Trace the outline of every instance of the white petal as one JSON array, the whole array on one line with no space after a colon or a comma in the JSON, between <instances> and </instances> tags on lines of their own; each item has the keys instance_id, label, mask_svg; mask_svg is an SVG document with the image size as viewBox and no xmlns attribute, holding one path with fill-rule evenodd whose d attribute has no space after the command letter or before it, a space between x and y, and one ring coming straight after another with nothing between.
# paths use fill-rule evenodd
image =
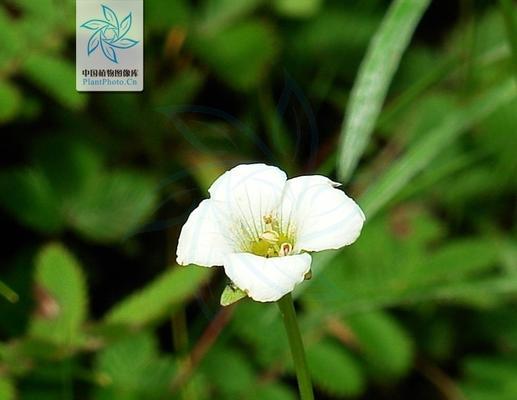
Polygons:
<instances>
[{"instance_id":1,"label":"white petal","mask_svg":"<svg viewBox=\"0 0 517 400\"><path fill-rule=\"evenodd\" d=\"M217 265L223 265L224 256L233 251L230 244L222 231L216 210L211 200L203 200L195 210L191 214L182 228L178 242L177 253L177 263L183 265L194 264L209 267Z\"/></svg>"},{"instance_id":2,"label":"white petal","mask_svg":"<svg viewBox=\"0 0 517 400\"><path fill-rule=\"evenodd\" d=\"M342 191L336 188L340 184L333 182L324 176L302 176L287 181L282 202L281 211L282 225L284 229L295 233L295 251L316 251L339 248L354 242L360 234L365 218L364 214L358 205Z\"/></svg>"},{"instance_id":3,"label":"white petal","mask_svg":"<svg viewBox=\"0 0 517 400\"><path fill-rule=\"evenodd\" d=\"M264 230L264 225L263 217L275 211L280 203L287 176L283 171L277 168L263 164L242 164L226 172L214 182L210 188L209 192L225 222L229 226L228 230L238 231L235 235L242 237L242 229L247 236L258 237Z\"/></svg>"},{"instance_id":4,"label":"white petal","mask_svg":"<svg viewBox=\"0 0 517 400\"><path fill-rule=\"evenodd\" d=\"M293 290L296 285L304 280L304 276L310 270L311 260L311 256L306 253L291 256L266 258L247 253L234 253L228 255L225 259L224 265L225 273L238 288L246 292L252 299L262 302L276 301Z\"/></svg>"}]
</instances>

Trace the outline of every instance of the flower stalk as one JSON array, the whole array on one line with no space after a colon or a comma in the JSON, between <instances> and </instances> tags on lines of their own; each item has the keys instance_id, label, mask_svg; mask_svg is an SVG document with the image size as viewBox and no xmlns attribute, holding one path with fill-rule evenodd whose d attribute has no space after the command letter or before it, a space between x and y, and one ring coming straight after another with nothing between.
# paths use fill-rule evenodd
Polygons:
<instances>
[{"instance_id":1,"label":"flower stalk","mask_svg":"<svg viewBox=\"0 0 517 400\"><path fill-rule=\"evenodd\" d=\"M306 360L303 343L297 321L296 314L292 297L290 293L289 293L276 302L279 306L289 342L296 373L301 400L314 400L314 396L311 379Z\"/></svg>"}]
</instances>

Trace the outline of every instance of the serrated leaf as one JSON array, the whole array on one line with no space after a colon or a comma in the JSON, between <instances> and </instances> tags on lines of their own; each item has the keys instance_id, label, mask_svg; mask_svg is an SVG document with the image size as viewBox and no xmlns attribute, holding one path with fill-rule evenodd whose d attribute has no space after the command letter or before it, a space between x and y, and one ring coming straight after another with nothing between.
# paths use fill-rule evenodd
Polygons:
<instances>
[{"instance_id":1,"label":"serrated leaf","mask_svg":"<svg viewBox=\"0 0 517 400\"><path fill-rule=\"evenodd\" d=\"M175 267L168 270L142 290L132 295L118 304L109 312L105 318L106 322L115 323L126 324L134 326L141 326L160 319L173 313L174 309L193 296L200 287L208 280L211 275L211 270L200 267Z\"/></svg>"},{"instance_id":2,"label":"serrated leaf","mask_svg":"<svg viewBox=\"0 0 517 400\"><path fill-rule=\"evenodd\" d=\"M307 350L307 360L309 368L315 384L324 391L331 394L341 396L357 396L364 390L365 384L363 373L359 364L345 348L328 341L323 341L310 346Z\"/></svg>"},{"instance_id":3,"label":"serrated leaf","mask_svg":"<svg viewBox=\"0 0 517 400\"><path fill-rule=\"evenodd\" d=\"M97 390L95 398L99 400L110 399L136 399L140 398L151 399L158 399L163 398L163 393L166 392L176 370L176 362L169 357L159 357L157 340L148 332L132 336L128 336L110 345L98 354L95 362L96 374L103 387Z\"/></svg>"},{"instance_id":4,"label":"serrated leaf","mask_svg":"<svg viewBox=\"0 0 517 400\"><path fill-rule=\"evenodd\" d=\"M100 174L91 186L88 191L71 203L67 211L67 222L86 238L101 242L110 242L120 240L135 233L135 231L153 211L157 200L157 193L152 179L138 171L121 170L112 172Z\"/></svg>"},{"instance_id":5,"label":"serrated leaf","mask_svg":"<svg viewBox=\"0 0 517 400\"><path fill-rule=\"evenodd\" d=\"M80 266L74 257L62 246L58 244L52 244L43 248L39 254L36 261L35 281L36 289L37 312L31 323L29 331L31 336L60 345L68 346L76 344L80 339L80 329L86 317L87 311L87 291L85 279Z\"/></svg>"},{"instance_id":6,"label":"serrated leaf","mask_svg":"<svg viewBox=\"0 0 517 400\"><path fill-rule=\"evenodd\" d=\"M358 340L361 352L363 353L374 373L380 378L385 379L388 377L397 377L406 373L411 366L413 354L413 347L408 334L398 323L394 318L383 312L368 313L352 315L346 318L346 322Z\"/></svg>"},{"instance_id":7,"label":"serrated leaf","mask_svg":"<svg viewBox=\"0 0 517 400\"><path fill-rule=\"evenodd\" d=\"M149 334L143 333L135 336L130 336L112 344L98 354L96 361L96 369L98 373L104 374L107 382L111 385L131 391L139 389L138 384L140 379L144 374L150 363L157 355L158 350L156 340Z\"/></svg>"},{"instance_id":8,"label":"serrated leaf","mask_svg":"<svg viewBox=\"0 0 517 400\"><path fill-rule=\"evenodd\" d=\"M75 69L72 63L60 57L35 53L32 53L24 58L24 62L22 68L23 73L37 86L63 106L72 110L80 110L86 105L87 95L78 93L75 89Z\"/></svg>"}]
</instances>

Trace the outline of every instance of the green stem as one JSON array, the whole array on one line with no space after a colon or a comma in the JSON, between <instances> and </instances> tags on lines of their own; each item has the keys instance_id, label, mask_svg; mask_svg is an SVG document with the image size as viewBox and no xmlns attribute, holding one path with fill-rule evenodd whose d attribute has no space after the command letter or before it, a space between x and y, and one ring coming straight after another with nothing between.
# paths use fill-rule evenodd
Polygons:
<instances>
[{"instance_id":1,"label":"green stem","mask_svg":"<svg viewBox=\"0 0 517 400\"><path fill-rule=\"evenodd\" d=\"M188 334L186 318L185 312L184 308L180 307L175 313L172 317L171 323L172 327L173 337L173 345L175 350L182 355L186 353L188 349Z\"/></svg>"},{"instance_id":2,"label":"green stem","mask_svg":"<svg viewBox=\"0 0 517 400\"><path fill-rule=\"evenodd\" d=\"M291 294L288 294L277 302L281 312L291 349L292 356L295 367L300 395L301 400L314 400L314 397L311 380L305 356L303 344L296 317L296 314L293 301Z\"/></svg>"},{"instance_id":3,"label":"green stem","mask_svg":"<svg viewBox=\"0 0 517 400\"><path fill-rule=\"evenodd\" d=\"M188 330L185 309L181 306L172 317L173 346L177 353L183 358L187 358L190 356L187 354L188 348ZM193 386L187 383L181 388L181 398L184 400L195 400L197 396Z\"/></svg>"}]
</instances>

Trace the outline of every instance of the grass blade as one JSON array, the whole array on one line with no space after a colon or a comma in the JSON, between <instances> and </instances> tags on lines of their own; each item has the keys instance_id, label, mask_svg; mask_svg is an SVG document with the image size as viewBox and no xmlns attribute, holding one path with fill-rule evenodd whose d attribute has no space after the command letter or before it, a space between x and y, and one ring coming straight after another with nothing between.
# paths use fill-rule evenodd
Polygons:
<instances>
[{"instance_id":1,"label":"grass blade","mask_svg":"<svg viewBox=\"0 0 517 400\"><path fill-rule=\"evenodd\" d=\"M428 133L418 142L402 157L396 162L391 167L373 186L369 188L359 201L368 219L374 215L396 195L410 180L431 163L434 158L461 134L504 104L515 98L517 94L516 86L512 80L508 79L482 96L474 100L469 104L451 113L435 128Z\"/></svg>"},{"instance_id":2,"label":"grass blade","mask_svg":"<svg viewBox=\"0 0 517 400\"><path fill-rule=\"evenodd\" d=\"M349 179L366 147L382 107L389 85L398 66L402 55L408 44L417 24L430 2L429 0L395 0L390 7L381 25L372 40L355 82L347 108L347 113L341 135L341 140L338 153L338 163L337 167L339 180L344 183Z\"/></svg>"},{"instance_id":3,"label":"grass blade","mask_svg":"<svg viewBox=\"0 0 517 400\"><path fill-rule=\"evenodd\" d=\"M512 79L508 79L481 96L447 116L438 126L423 136L423 139L418 142L402 157L371 187L359 199L359 203L369 220L376 214L407 185L407 183L421 171L430 165L434 158L460 135L494 111L517 96L517 88ZM315 275L319 275L334 259L339 251L327 251L326 252L313 254L312 269ZM309 285L307 283L298 287L295 292L295 297L300 295Z\"/></svg>"}]
</instances>

